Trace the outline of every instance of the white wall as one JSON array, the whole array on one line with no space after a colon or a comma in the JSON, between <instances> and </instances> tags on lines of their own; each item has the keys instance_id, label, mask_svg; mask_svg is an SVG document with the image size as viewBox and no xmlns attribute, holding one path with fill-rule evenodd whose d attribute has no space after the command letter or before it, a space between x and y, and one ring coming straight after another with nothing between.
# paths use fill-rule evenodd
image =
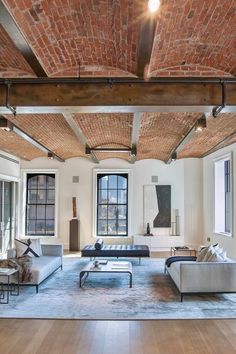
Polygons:
<instances>
[{"instance_id":1,"label":"white wall","mask_svg":"<svg viewBox=\"0 0 236 354\"><path fill-rule=\"evenodd\" d=\"M184 230L185 240L186 244L193 245L191 246L196 247L203 244L203 182L202 163L202 159L185 159L184 162L185 179L184 188L184 211L185 219Z\"/></svg>"},{"instance_id":2,"label":"white wall","mask_svg":"<svg viewBox=\"0 0 236 354\"><path fill-rule=\"evenodd\" d=\"M208 156L203 159L203 192L204 200L203 198L204 226L204 244L215 243L219 243L223 248L227 250L228 256L236 259L236 241L235 234L236 230L234 225L236 225L236 215L233 207L233 230L232 237L216 234L214 232L214 159L224 155L230 152L233 152L233 195L234 207L236 204L236 144L233 144L212 154ZM210 242L207 242L207 238L210 238Z\"/></svg>"},{"instance_id":3,"label":"white wall","mask_svg":"<svg viewBox=\"0 0 236 354\"><path fill-rule=\"evenodd\" d=\"M20 160L14 156L11 155L0 150L0 179L12 179L12 177L17 179L18 178L20 177L20 164ZM1 156L2 155L8 157L14 160L19 162L19 163L18 163L11 161L8 160Z\"/></svg>"},{"instance_id":4,"label":"white wall","mask_svg":"<svg viewBox=\"0 0 236 354\"><path fill-rule=\"evenodd\" d=\"M86 159L78 158L73 158L68 160L64 163L60 163L56 160L52 161L45 158L39 158L30 162L22 161L22 169L58 169L59 175L59 226L58 224L59 237L57 241L64 243L65 247L68 247L69 239L69 221L72 217L72 197L76 195L77 199L80 223L81 245L82 247L86 244L95 242L92 236L92 219L93 207L92 203L93 195L93 169L96 168L128 168L133 170L132 211L132 235L144 233L143 222L143 184L151 184L151 175L158 176L158 184L170 184L172 187L172 209L179 209L180 217L180 226L181 234L186 233L186 242L196 243L195 236L201 234L201 219L202 201L200 196L202 191L201 177L199 181L197 181L202 172L201 165L198 159L180 160L168 165L156 160L147 160L139 161L132 165L120 159L111 159L102 161L99 165L96 165ZM111 243L120 242L131 242L131 239L113 239L105 241ZM192 218L185 218L185 213L190 205ZM72 176L79 176L79 184L72 183ZM194 192L190 192L194 180ZM188 194L187 201L185 197L186 190ZM193 223L195 217L199 218ZM199 228L198 232L193 228ZM161 234L165 231L161 229Z\"/></svg>"}]
</instances>

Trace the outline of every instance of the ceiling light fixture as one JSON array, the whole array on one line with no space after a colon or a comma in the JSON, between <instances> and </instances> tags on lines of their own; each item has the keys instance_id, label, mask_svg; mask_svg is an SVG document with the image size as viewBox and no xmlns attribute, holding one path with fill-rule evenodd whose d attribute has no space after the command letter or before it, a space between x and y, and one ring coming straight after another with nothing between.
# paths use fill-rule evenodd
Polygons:
<instances>
[{"instance_id":1,"label":"ceiling light fixture","mask_svg":"<svg viewBox=\"0 0 236 354\"><path fill-rule=\"evenodd\" d=\"M202 130L206 128L207 124L206 121L206 117L204 114L202 117L197 120L195 127L195 132L202 132Z\"/></svg>"},{"instance_id":2,"label":"ceiling light fixture","mask_svg":"<svg viewBox=\"0 0 236 354\"><path fill-rule=\"evenodd\" d=\"M177 159L177 155L176 151L172 153L171 156L171 161L176 161Z\"/></svg>"},{"instance_id":3,"label":"ceiling light fixture","mask_svg":"<svg viewBox=\"0 0 236 354\"><path fill-rule=\"evenodd\" d=\"M50 160L54 160L54 154L52 152L48 152L48 159Z\"/></svg>"},{"instance_id":4,"label":"ceiling light fixture","mask_svg":"<svg viewBox=\"0 0 236 354\"><path fill-rule=\"evenodd\" d=\"M153 13L157 11L160 5L160 0L148 0L148 8L151 13Z\"/></svg>"}]
</instances>

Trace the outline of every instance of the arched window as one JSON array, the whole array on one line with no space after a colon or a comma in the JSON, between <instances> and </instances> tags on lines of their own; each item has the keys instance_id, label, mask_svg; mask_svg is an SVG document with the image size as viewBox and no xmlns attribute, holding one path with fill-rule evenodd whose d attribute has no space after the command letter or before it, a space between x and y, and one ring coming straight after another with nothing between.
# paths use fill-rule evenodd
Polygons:
<instances>
[{"instance_id":1,"label":"arched window","mask_svg":"<svg viewBox=\"0 0 236 354\"><path fill-rule=\"evenodd\" d=\"M97 236L128 236L128 174L97 174L97 233L96 231Z\"/></svg>"},{"instance_id":2,"label":"arched window","mask_svg":"<svg viewBox=\"0 0 236 354\"><path fill-rule=\"evenodd\" d=\"M25 234L33 236L54 236L55 232L55 174L27 174L27 185L26 208L26 230Z\"/></svg>"}]
</instances>

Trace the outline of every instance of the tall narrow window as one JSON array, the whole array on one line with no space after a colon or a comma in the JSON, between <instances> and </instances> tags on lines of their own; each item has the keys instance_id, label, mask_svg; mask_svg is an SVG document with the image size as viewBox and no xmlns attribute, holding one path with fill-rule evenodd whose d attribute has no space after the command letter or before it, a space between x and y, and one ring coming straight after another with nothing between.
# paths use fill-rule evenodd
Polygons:
<instances>
[{"instance_id":1,"label":"tall narrow window","mask_svg":"<svg viewBox=\"0 0 236 354\"><path fill-rule=\"evenodd\" d=\"M96 231L97 236L128 236L128 174L97 174L97 233Z\"/></svg>"},{"instance_id":2,"label":"tall narrow window","mask_svg":"<svg viewBox=\"0 0 236 354\"><path fill-rule=\"evenodd\" d=\"M215 233L222 233L228 235L232 235L232 192L231 159L230 155L228 155L220 160L215 161Z\"/></svg>"},{"instance_id":3,"label":"tall narrow window","mask_svg":"<svg viewBox=\"0 0 236 354\"><path fill-rule=\"evenodd\" d=\"M16 206L17 202L16 193L16 183L14 182L0 181L0 225L1 223L0 232L0 254L5 253L7 249L11 247L14 239L16 235Z\"/></svg>"},{"instance_id":4,"label":"tall narrow window","mask_svg":"<svg viewBox=\"0 0 236 354\"><path fill-rule=\"evenodd\" d=\"M54 236L55 232L55 174L27 174L27 185L26 208L26 235L37 236L35 235L46 236Z\"/></svg>"}]
</instances>

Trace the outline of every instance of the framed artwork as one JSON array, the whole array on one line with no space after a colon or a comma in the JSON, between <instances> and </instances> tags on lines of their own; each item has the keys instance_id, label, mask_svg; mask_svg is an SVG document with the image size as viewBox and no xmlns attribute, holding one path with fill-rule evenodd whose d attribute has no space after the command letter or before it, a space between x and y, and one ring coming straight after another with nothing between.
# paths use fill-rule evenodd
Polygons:
<instances>
[{"instance_id":1,"label":"framed artwork","mask_svg":"<svg viewBox=\"0 0 236 354\"><path fill-rule=\"evenodd\" d=\"M152 228L171 228L171 185L144 185L144 230L146 226L148 222Z\"/></svg>"}]
</instances>

